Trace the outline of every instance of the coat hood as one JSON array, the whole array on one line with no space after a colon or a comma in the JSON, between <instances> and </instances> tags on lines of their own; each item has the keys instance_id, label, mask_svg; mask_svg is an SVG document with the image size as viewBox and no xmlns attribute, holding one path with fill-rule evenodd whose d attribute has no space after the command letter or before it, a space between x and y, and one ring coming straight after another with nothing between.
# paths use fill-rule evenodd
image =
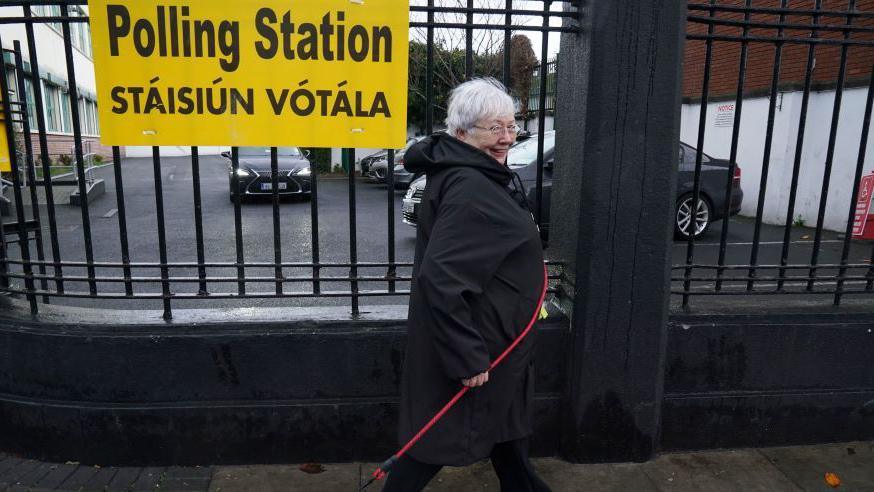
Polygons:
<instances>
[{"instance_id":1,"label":"coat hood","mask_svg":"<svg viewBox=\"0 0 874 492\"><path fill-rule=\"evenodd\" d=\"M505 187L511 182L512 172L504 165L500 164L493 158L482 151L456 138L444 133L435 133L410 147L404 157L404 166L406 170L414 174L420 172L430 175L451 167L468 167L475 168L490 178Z\"/></svg>"}]
</instances>

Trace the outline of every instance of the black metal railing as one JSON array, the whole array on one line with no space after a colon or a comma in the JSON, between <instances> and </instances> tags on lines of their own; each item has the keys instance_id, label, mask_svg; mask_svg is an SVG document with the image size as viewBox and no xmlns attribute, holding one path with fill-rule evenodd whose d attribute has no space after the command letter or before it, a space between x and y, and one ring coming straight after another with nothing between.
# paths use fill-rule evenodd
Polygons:
<instances>
[{"instance_id":1,"label":"black metal railing","mask_svg":"<svg viewBox=\"0 0 874 492\"><path fill-rule=\"evenodd\" d=\"M715 99L734 103L730 149L724 183L723 216L718 245L718 253L703 257L698 247L704 239L690 233L686 241L684 262L675 256L672 278L672 293L681 298L683 307L688 307L692 296L737 295L826 295L838 306L845 295L874 295L874 254L867 243L853 242L852 231L858 186L865 166L874 91L874 2L847 0L846 9L823 9L822 0L811 0L807 5L781 0L753 7L751 0L721 2L713 1L688 4L686 76L698 67L703 70L700 86L685 88L690 101L700 105L694 173L693 203L703 198L702 176L706 167L705 133L708 129L708 104ZM835 153L844 92L848 83L848 62L855 63L855 87L868 87L861 127L842 125L843 143L851 141L857 152L852 173L853 189L839 190L850 197L845 230L829 242L840 243L840 252L824 249L824 226L835 165ZM735 222L728 220L739 151L750 144L742 141L759 128L748 118L742 120L745 99L767 96L767 120L758 186L751 218L744 226L744 237L738 242ZM802 92L797 124L790 180L778 184L772 172L776 113L782 109L783 93ZM814 83L821 90L835 91L829 121L808 121L811 92ZM824 158L805 154L805 136L814 132L829 133ZM799 199L818 203L814 230L802 229L804 221L797 215ZM801 196L800 175L813 172L821 182L821 189ZM765 212L767 206L773 207L775 186L788 189L786 208L776 207L786 215ZM803 77L798 72L782 75L794 66L785 56L790 48L799 67L804 63ZM712 81L725 82L727 72L737 79L732 92L724 82L714 95ZM763 241L766 225L775 236L776 241ZM722 58L719 67L713 65L716 54L732 53ZM770 61L761 50L762 46L774 49ZM815 54L823 46L841 50ZM822 173L809 162L822 163ZM762 251L766 244L780 249ZM755 59L751 58L751 47L757 48ZM764 73L769 74L767 85L763 85ZM764 223L767 214L774 228ZM782 224L773 216L783 216ZM819 73L833 67L833 72ZM797 51L806 48L806 55Z\"/></svg>"},{"instance_id":2,"label":"black metal railing","mask_svg":"<svg viewBox=\"0 0 874 492\"><path fill-rule=\"evenodd\" d=\"M234 299L350 299L353 316L361 313L360 299L408 295L412 261L398 261L395 202L394 149L388 149L386 209L387 225L383 230L369 231L369 235L386 234L386 261L361 261L358 249L359 219L354 149L343 149L348 207L348 260L338 260L336 254L325 255L338 244L326 245L319 226L324 217L320 188L330 176L321 176L317 163L310 163L309 239L294 234L296 244L310 243L308 261L287 261L282 242L289 237L286 224L290 223L280 207L277 148L270 149L272 236L259 244L259 252L270 248L273 260L254 260L245 245L253 236L246 228L240 192L233 194L233 261L210 260L208 234L212 225L205 222L204 156L197 147L190 148L192 220L168 224L167 213L175 213L180 204L167 202L164 195L166 158L159 147L152 148L150 191L140 182L126 181L121 148L112 147L115 208L102 218L118 217L114 231L97 220L89 204L84 163L71 24L89 22L87 17L69 15L68 7L87 4L84 0L13 0L4 5L21 7L21 16L0 18L0 24L23 25L25 49L17 39L11 51L16 80L12 88L5 77L0 77L5 125L10 146L23 148L30 203L23 197L18 164L13 161L12 186L14 193L15 220L0 223L0 289L27 298L33 313L39 312L39 301L86 299L89 307L105 307L110 300L124 300L130 308L142 308L138 301L160 301L165 319L172 317L174 306L189 300ZM528 32L542 37L541 59L547 59L549 32L574 32L579 28L573 23L550 25L550 19L575 19L579 14L574 9L556 10L557 2L541 0L542 9L516 10L511 0L500 6L481 1L443 2L428 0L411 6L411 29L423 29L428 43L426 117L423 131L434 131L435 99L433 80L435 33L458 29L464 34L466 54L464 79L479 75L473 62L475 32L503 34L503 46L509 46L511 32ZM37 83L42 73L34 28L49 23L61 26L72 121L75 169L78 178L79 222L60 222L57 184L51 177L48 134L41 83ZM136 252L132 240L156 237L157 261L144 261L135 256L153 257ZM239 190L240 149L231 146L229 179L234 190ZM42 5L61 5L61 16L35 16L30 8ZM154 214L154 229L131 230L133 221L147 214ZM173 252L181 248L196 249L196 261L174 261ZM510 48L502 50L501 76L505 84L509 83ZM32 86L36 129L29 128L26 103ZM543 186L543 134L539 135L538 188ZM143 209L141 197L154 193L154 209ZM194 241L189 241L179 233L194 227ZM541 104L546 92L546 77L540 77ZM66 251L81 248L81 257L73 260ZM551 278L558 279L558 265L551 264ZM81 230L81 244L68 230ZM49 249L47 258L43 236L49 235ZM36 179L36 166L42 168L42 179ZM303 221L306 217L300 213L293 221ZM542 128L544 111L538 112ZM140 208L130 209L135 199ZM95 236L95 226L103 232Z\"/></svg>"}]
</instances>

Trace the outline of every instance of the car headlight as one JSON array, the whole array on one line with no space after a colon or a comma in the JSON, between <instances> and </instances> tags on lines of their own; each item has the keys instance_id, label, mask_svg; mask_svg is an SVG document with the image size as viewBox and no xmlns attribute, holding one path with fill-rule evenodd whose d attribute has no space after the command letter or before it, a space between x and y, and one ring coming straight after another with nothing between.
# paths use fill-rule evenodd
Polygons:
<instances>
[{"instance_id":1,"label":"car headlight","mask_svg":"<svg viewBox=\"0 0 874 492\"><path fill-rule=\"evenodd\" d=\"M292 172L294 175L307 176L311 174L311 172L310 167L304 167Z\"/></svg>"},{"instance_id":2,"label":"car headlight","mask_svg":"<svg viewBox=\"0 0 874 492\"><path fill-rule=\"evenodd\" d=\"M251 173L247 170L242 168L238 168L236 171L237 176L242 177L247 177L251 175Z\"/></svg>"}]
</instances>

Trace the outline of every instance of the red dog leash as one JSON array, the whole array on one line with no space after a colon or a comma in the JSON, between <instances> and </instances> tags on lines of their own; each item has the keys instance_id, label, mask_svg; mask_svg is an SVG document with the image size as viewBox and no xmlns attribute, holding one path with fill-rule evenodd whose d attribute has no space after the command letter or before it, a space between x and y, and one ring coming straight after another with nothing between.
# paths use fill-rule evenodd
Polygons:
<instances>
[{"instance_id":1,"label":"red dog leash","mask_svg":"<svg viewBox=\"0 0 874 492\"><path fill-rule=\"evenodd\" d=\"M384 478L403 455L449 411L454 405L459 400L472 388L465 386L456 393L431 419L428 423L421 428L400 450L384 462L373 472L371 477L358 491L362 491L373 482ZM490 365L487 372L494 370L518 345L529 333L537 320L542 308L548 286L548 272L544 263L544 279L542 291L535 311L527 326L523 331Z\"/></svg>"}]
</instances>

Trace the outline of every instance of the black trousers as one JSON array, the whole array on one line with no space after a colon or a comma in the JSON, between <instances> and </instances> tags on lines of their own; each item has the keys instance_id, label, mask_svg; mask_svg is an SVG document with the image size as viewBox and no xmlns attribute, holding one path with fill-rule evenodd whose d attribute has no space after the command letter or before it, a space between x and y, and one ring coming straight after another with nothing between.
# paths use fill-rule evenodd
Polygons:
<instances>
[{"instance_id":1,"label":"black trousers","mask_svg":"<svg viewBox=\"0 0 874 492\"><path fill-rule=\"evenodd\" d=\"M500 482L501 492L550 492L550 488L537 475L528 457L528 438L496 444L493 448L490 457L491 462ZM416 492L422 490L443 466L423 463L404 455L393 468L387 477L383 492Z\"/></svg>"}]
</instances>

